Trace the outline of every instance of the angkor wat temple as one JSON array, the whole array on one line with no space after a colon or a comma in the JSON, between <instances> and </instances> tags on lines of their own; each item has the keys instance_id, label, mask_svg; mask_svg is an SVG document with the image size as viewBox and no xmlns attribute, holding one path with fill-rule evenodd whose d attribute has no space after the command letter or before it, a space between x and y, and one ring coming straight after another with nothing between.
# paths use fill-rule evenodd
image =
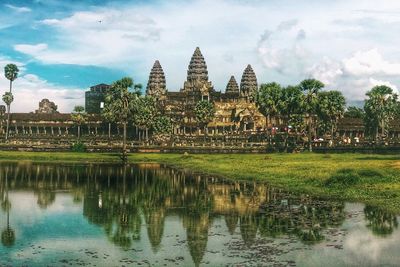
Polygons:
<instances>
[{"instance_id":1,"label":"angkor wat temple","mask_svg":"<svg viewBox=\"0 0 400 267\"><path fill-rule=\"evenodd\" d=\"M171 118L174 122L173 143L184 145L196 145L200 139L217 145L235 146L253 142L264 143L266 139L266 129L275 125L267 125L266 117L259 112L253 98L258 89L257 77L251 65L247 65L243 72L239 85L234 76L227 78L227 84L224 92L215 90L213 85L209 78L206 62L198 46L192 56L188 67L186 80L179 91L168 91L166 79L161 63L157 59L150 72L145 94L157 99L163 113ZM37 139L46 140L62 140L66 146L70 143L67 141L76 139L77 127L71 118L71 114L57 112L57 106L45 98L39 105L39 109L34 113L11 113L10 136L12 140L33 140ZM101 111L104 106L104 100L106 93L110 86L106 84L98 84L85 93L85 109L89 115L87 120L82 127L83 138L102 141L110 139L119 142L122 133L120 125L112 124L111 139L108 135L108 124L102 120ZM207 126L207 132L199 126L194 113L195 104L202 100L211 101L215 108L215 115L213 119ZM363 137L365 129L362 120L349 120L344 119L339 122L336 136ZM132 125L128 130L129 140L140 140L140 130ZM2 117L0 128L3 133L5 129L5 110L3 105L0 110ZM400 128L390 134L399 136Z\"/></svg>"},{"instance_id":2,"label":"angkor wat temple","mask_svg":"<svg viewBox=\"0 0 400 267\"><path fill-rule=\"evenodd\" d=\"M161 102L164 112L172 118L179 125L176 130L176 134L181 134L192 133L196 131L198 124L195 117L194 110L196 103L202 100L213 102L216 112L213 121L208 124L211 133L220 133L236 131L245 131L262 130L266 124L265 118L258 110L253 100L253 96L258 89L257 78L252 68L249 64L245 69L241 78L240 87L236 81L235 77L231 76L229 80L224 93L215 90L211 81L209 81L207 66L203 56L199 48L197 46L190 61L187 72L187 78L179 92L171 92L167 91L165 75L163 70L159 61L156 60L151 70L147 86L146 93Z\"/></svg>"}]
</instances>

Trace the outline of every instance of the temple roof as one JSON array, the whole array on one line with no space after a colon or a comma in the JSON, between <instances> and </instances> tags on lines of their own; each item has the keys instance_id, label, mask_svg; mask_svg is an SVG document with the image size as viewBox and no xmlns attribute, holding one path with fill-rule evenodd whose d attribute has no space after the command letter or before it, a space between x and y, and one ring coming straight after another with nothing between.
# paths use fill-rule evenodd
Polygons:
<instances>
[{"instance_id":1,"label":"temple roof","mask_svg":"<svg viewBox=\"0 0 400 267\"><path fill-rule=\"evenodd\" d=\"M249 64L244 71L241 79L240 88L240 92L242 96L248 96L257 91L258 87L257 80L256 76L250 64Z\"/></svg>"},{"instance_id":2,"label":"temple roof","mask_svg":"<svg viewBox=\"0 0 400 267\"><path fill-rule=\"evenodd\" d=\"M157 60L156 60L150 72L149 78L146 90L146 94L149 95L154 95L158 96L162 94L165 94L166 90L166 81L164 72L159 61Z\"/></svg>"},{"instance_id":3,"label":"temple roof","mask_svg":"<svg viewBox=\"0 0 400 267\"><path fill-rule=\"evenodd\" d=\"M225 92L228 93L239 93L239 87L234 76L231 76L231 77L226 87L226 88Z\"/></svg>"},{"instance_id":4,"label":"temple roof","mask_svg":"<svg viewBox=\"0 0 400 267\"><path fill-rule=\"evenodd\" d=\"M205 82L203 81L208 81L208 73L206 63L202 54L198 46L196 48L191 59L190 63L188 67L187 76L187 81L194 81L199 80Z\"/></svg>"}]
</instances>

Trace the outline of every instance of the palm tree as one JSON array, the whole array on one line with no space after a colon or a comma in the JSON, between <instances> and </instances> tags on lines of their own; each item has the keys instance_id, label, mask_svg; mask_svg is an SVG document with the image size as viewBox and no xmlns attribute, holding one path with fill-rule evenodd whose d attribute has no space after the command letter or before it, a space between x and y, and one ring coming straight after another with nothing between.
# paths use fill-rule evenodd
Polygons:
<instances>
[{"instance_id":1,"label":"palm tree","mask_svg":"<svg viewBox=\"0 0 400 267\"><path fill-rule=\"evenodd\" d=\"M141 97L137 98L132 104L132 109L133 121L136 126L145 130L145 136L146 142L148 139L148 130L153 127L156 119L159 114L157 107L157 103L155 98L148 96L144 96L146 97Z\"/></svg>"},{"instance_id":2,"label":"palm tree","mask_svg":"<svg viewBox=\"0 0 400 267\"><path fill-rule=\"evenodd\" d=\"M123 136L122 157L121 157L124 162L127 160L126 142L127 134L127 125L130 120L132 120L132 103L137 97L140 93L140 88L143 87L139 84L134 84L133 79L126 77L114 82L111 87L106 96L105 101L105 107L113 116L117 121L123 125ZM129 91L132 87L134 90L133 92Z\"/></svg>"},{"instance_id":3,"label":"palm tree","mask_svg":"<svg viewBox=\"0 0 400 267\"><path fill-rule=\"evenodd\" d=\"M281 114L285 117L287 127L285 137L285 151L287 151L288 141L287 142L288 136L289 127L294 117L300 115L302 111L304 96L298 86L289 86L282 89L280 105ZM296 139L297 137L297 127L293 127L296 133Z\"/></svg>"},{"instance_id":4,"label":"palm tree","mask_svg":"<svg viewBox=\"0 0 400 267\"><path fill-rule=\"evenodd\" d=\"M256 96L256 102L259 110L267 119L266 123L267 129L273 118L274 124L276 123L276 117L280 114L280 110L282 103L281 104L282 96L282 88L278 83L272 82L273 83L262 84ZM269 142L271 142L271 133L267 130L269 134Z\"/></svg>"},{"instance_id":5,"label":"palm tree","mask_svg":"<svg viewBox=\"0 0 400 267\"><path fill-rule=\"evenodd\" d=\"M107 123L108 121L108 138L110 141L111 137L111 123L115 122L116 119L109 105L103 108L101 114L103 118Z\"/></svg>"},{"instance_id":6,"label":"palm tree","mask_svg":"<svg viewBox=\"0 0 400 267\"><path fill-rule=\"evenodd\" d=\"M318 106L317 108L319 117L320 117L324 124L329 126L330 130L331 138L333 139L334 132L337 126L339 119L343 117L345 111L345 107L346 103L345 98L341 92L337 91L327 91L319 93L318 99Z\"/></svg>"},{"instance_id":7,"label":"palm tree","mask_svg":"<svg viewBox=\"0 0 400 267\"><path fill-rule=\"evenodd\" d=\"M171 118L170 118L166 116L157 116L154 121L153 129L154 131L155 136L160 140L160 139L164 141L169 140L171 135L173 132L173 127L172 123Z\"/></svg>"},{"instance_id":8,"label":"palm tree","mask_svg":"<svg viewBox=\"0 0 400 267\"><path fill-rule=\"evenodd\" d=\"M13 103L12 88L12 84L15 79L17 79L19 70L17 66L14 64L7 64L4 69L5 75L5 76L10 82L9 92L8 93L6 92L3 96L3 101L6 103L7 107L7 116L6 133L6 137L5 135L6 141L8 138L9 129L10 117L10 108L12 101Z\"/></svg>"},{"instance_id":9,"label":"palm tree","mask_svg":"<svg viewBox=\"0 0 400 267\"><path fill-rule=\"evenodd\" d=\"M280 112L282 92L282 88L278 83L272 82L273 83L262 84L258 93L256 97L256 101L259 109L261 113L267 117L267 125L274 117L274 121L276 124L276 117Z\"/></svg>"},{"instance_id":10,"label":"palm tree","mask_svg":"<svg viewBox=\"0 0 400 267\"><path fill-rule=\"evenodd\" d=\"M71 115L71 119L77 124L78 128L78 140L80 140L81 126L87 119L87 115L83 106L75 106L72 114Z\"/></svg>"},{"instance_id":11,"label":"palm tree","mask_svg":"<svg viewBox=\"0 0 400 267\"><path fill-rule=\"evenodd\" d=\"M315 79L306 79L301 82L299 86L301 91L303 91L305 95L304 104L304 108L307 114L306 115L308 123L308 136L309 150L311 153L312 149L312 132L315 132L314 119L316 112L318 101L318 94L324 86L322 82Z\"/></svg>"},{"instance_id":12,"label":"palm tree","mask_svg":"<svg viewBox=\"0 0 400 267\"><path fill-rule=\"evenodd\" d=\"M14 230L10 227L9 218L9 213L11 209L11 204L8 198L8 169L6 166L5 173L5 190L6 194L4 199L1 204L2 209L7 213L7 224L6 228L2 231L1 236L1 241L4 246L9 247L13 245L15 241L15 234Z\"/></svg>"},{"instance_id":13,"label":"palm tree","mask_svg":"<svg viewBox=\"0 0 400 267\"><path fill-rule=\"evenodd\" d=\"M365 102L364 109L366 113L366 123L369 128L374 128L375 132L375 137L379 137L379 128L381 128L381 139L385 134L385 128L394 117L396 112L397 106L397 96L390 87L383 85L373 87L369 92L365 94L369 97Z\"/></svg>"},{"instance_id":14,"label":"palm tree","mask_svg":"<svg viewBox=\"0 0 400 267\"><path fill-rule=\"evenodd\" d=\"M196 117L196 121L199 123L204 125L204 131L206 134L207 130L207 124L212 121L215 115L215 110L214 106L211 102L204 100L197 102L194 111Z\"/></svg>"}]
</instances>

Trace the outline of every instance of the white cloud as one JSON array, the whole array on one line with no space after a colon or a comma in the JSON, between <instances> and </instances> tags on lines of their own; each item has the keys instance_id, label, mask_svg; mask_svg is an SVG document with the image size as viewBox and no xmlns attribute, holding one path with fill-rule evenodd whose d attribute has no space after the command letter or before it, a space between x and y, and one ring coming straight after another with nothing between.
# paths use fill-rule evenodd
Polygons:
<instances>
[{"instance_id":1,"label":"white cloud","mask_svg":"<svg viewBox=\"0 0 400 267\"><path fill-rule=\"evenodd\" d=\"M25 13L33 11L30 8L26 7L19 7L9 4L4 5L9 8L18 13Z\"/></svg>"},{"instance_id":2,"label":"white cloud","mask_svg":"<svg viewBox=\"0 0 400 267\"><path fill-rule=\"evenodd\" d=\"M351 57L343 60L343 64L344 70L350 74L357 75L357 76L364 75L382 74L385 75L400 75L400 63L394 63L384 60L382 56L377 49L372 49L367 51L358 51Z\"/></svg>"},{"instance_id":3,"label":"white cloud","mask_svg":"<svg viewBox=\"0 0 400 267\"><path fill-rule=\"evenodd\" d=\"M350 101L360 101L364 99L366 92L376 85L386 85L390 87L396 92L398 92L398 88L395 82L399 82L396 76L400 74L400 63L394 62L390 62L383 57L376 48L365 51L357 51L350 56L339 60L333 60L325 57L320 63L314 65L308 69L308 72L311 76L324 82L328 89L340 89Z\"/></svg>"},{"instance_id":4,"label":"white cloud","mask_svg":"<svg viewBox=\"0 0 400 267\"><path fill-rule=\"evenodd\" d=\"M43 98L47 98L57 104L59 112L71 112L74 106L80 104L84 104L84 90L76 88L69 88L52 84L34 74L25 73L26 70L24 64L20 62L12 62L5 58L0 58L0 94L3 95L5 91L8 91L9 85L9 81L4 76L4 67L6 64L13 63L17 65L20 70L19 76L13 84L13 89L14 101L11 106L11 112L33 112L38 108L38 104Z\"/></svg>"},{"instance_id":5,"label":"white cloud","mask_svg":"<svg viewBox=\"0 0 400 267\"><path fill-rule=\"evenodd\" d=\"M343 73L341 65L337 62L334 61L327 57L325 57L322 62L318 64L314 64L308 71L311 75L312 77L317 79L321 81L327 86L331 85L337 78L337 77L342 75Z\"/></svg>"},{"instance_id":6,"label":"white cloud","mask_svg":"<svg viewBox=\"0 0 400 267\"><path fill-rule=\"evenodd\" d=\"M302 43L302 41L306 39L306 34L304 30L298 27L298 22L295 18L291 20L284 21L279 24L274 31L266 30L264 32L260 37L257 48L258 54L264 65L267 68L275 70L279 73L289 75L296 75L301 73L307 60L308 53ZM282 40L286 42L283 44Z\"/></svg>"},{"instance_id":7,"label":"white cloud","mask_svg":"<svg viewBox=\"0 0 400 267\"><path fill-rule=\"evenodd\" d=\"M15 45L14 48L16 51L34 56L35 57L39 57L48 47L48 45L43 43L39 43L41 44L31 45L23 44L19 45Z\"/></svg>"},{"instance_id":8,"label":"white cloud","mask_svg":"<svg viewBox=\"0 0 400 267\"><path fill-rule=\"evenodd\" d=\"M26 54L43 63L50 64L73 64L103 66L122 69L137 81L146 85L148 74L155 59L159 59L166 74L167 86L171 91L179 90L186 78L186 70L191 56L196 46L200 46L207 63L210 79L218 90L223 90L230 76L234 74L239 81L246 64L252 64L260 82L268 82L274 80L283 84L293 84L314 74L332 88L339 88L346 92L346 96L361 100L369 86L371 77L379 81L386 81L396 85L395 75L400 74L400 57L398 50L398 37L392 34L400 28L400 19L396 16L388 16L387 12L399 10L400 4L395 1L382 0L380 12L364 13L359 10L376 10L375 2L367 1L356 2L348 1L327 1L320 4L297 1L282 0L274 4L269 1L229 1L195 0L190 2L172 1L155 4L126 4L118 6L98 7L89 7L63 18L49 16L36 25L38 29L52 32L52 39L38 44L27 43L15 45L15 50ZM389 61L383 55L392 55Z\"/></svg>"},{"instance_id":9,"label":"white cloud","mask_svg":"<svg viewBox=\"0 0 400 267\"><path fill-rule=\"evenodd\" d=\"M370 79L369 77L369 81L372 87L374 86L383 85L387 86L393 89L394 92L398 94L399 93L398 88L396 85L388 81L381 80L377 80L371 77Z\"/></svg>"}]
</instances>

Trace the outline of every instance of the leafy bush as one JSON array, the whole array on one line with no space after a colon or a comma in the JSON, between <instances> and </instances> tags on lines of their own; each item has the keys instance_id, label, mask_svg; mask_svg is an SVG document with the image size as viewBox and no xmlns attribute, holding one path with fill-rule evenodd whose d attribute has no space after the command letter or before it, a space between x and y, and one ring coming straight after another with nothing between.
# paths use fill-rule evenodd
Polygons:
<instances>
[{"instance_id":1,"label":"leafy bush","mask_svg":"<svg viewBox=\"0 0 400 267\"><path fill-rule=\"evenodd\" d=\"M325 185L329 187L334 186L336 186L341 187L354 185L360 182L360 178L359 174L352 169L343 169L341 170L340 170L325 181Z\"/></svg>"},{"instance_id":2,"label":"leafy bush","mask_svg":"<svg viewBox=\"0 0 400 267\"><path fill-rule=\"evenodd\" d=\"M76 142L78 143L74 143L71 148L72 151L75 152L85 152L86 150L86 145L81 142Z\"/></svg>"}]
</instances>

